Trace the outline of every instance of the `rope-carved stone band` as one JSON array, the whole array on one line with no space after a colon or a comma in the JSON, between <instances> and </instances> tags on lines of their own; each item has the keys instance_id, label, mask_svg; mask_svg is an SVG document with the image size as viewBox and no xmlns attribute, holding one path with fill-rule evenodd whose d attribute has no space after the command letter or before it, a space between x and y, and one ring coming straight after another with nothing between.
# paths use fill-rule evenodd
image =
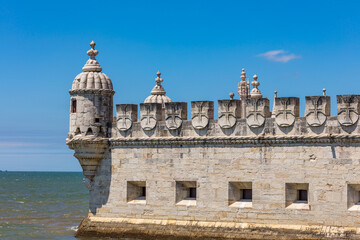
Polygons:
<instances>
[{"instance_id":1,"label":"rope-carved stone band","mask_svg":"<svg viewBox=\"0 0 360 240\"><path fill-rule=\"evenodd\" d=\"M69 93L72 94L93 94L110 95L114 95L115 93L115 91L114 90L106 89L77 89L75 90L69 90Z\"/></svg>"},{"instance_id":2,"label":"rope-carved stone band","mask_svg":"<svg viewBox=\"0 0 360 240\"><path fill-rule=\"evenodd\" d=\"M235 144L248 144L252 145L265 144L288 144L311 143L345 143L360 142L360 135L331 134L325 135L303 136L257 136L243 136L229 137L225 136L209 137L196 137L154 138L114 138L110 139L110 146L112 147L116 146L137 145L179 145L183 144L190 145L199 145L208 144L212 145Z\"/></svg>"}]
</instances>

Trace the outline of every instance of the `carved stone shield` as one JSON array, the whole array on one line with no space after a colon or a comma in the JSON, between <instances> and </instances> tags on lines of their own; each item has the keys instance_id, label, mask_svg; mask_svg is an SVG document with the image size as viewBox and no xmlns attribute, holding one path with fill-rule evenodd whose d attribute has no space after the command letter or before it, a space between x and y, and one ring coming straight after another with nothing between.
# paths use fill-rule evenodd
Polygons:
<instances>
[{"instance_id":1,"label":"carved stone shield","mask_svg":"<svg viewBox=\"0 0 360 240\"><path fill-rule=\"evenodd\" d=\"M116 106L116 113L117 127L119 131L123 131L123 132L128 130L132 127L132 123L137 121L137 105L133 104L119 104L117 105Z\"/></svg>"},{"instance_id":2,"label":"carved stone shield","mask_svg":"<svg viewBox=\"0 0 360 240\"><path fill-rule=\"evenodd\" d=\"M275 98L275 113L276 111L275 117L275 121L279 127L288 127L293 125L296 117L299 117L299 98L293 97L283 97L281 98Z\"/></svg>"},{"instance_id":3,"label":"carved stone shield","mask_svg":"<svg viewBox=\"0 0 360 240\"><path fill-rule=\"evenodd\" d=\"M237 118L241 118L241 101L239 100L219 100L218 103L218 113L219 119L218 117L218 122L221 128L228 129L233 127L236 123Z\"/></svg>"},{"instance_id":4,"label":"carved stone shield","mask_svg":"<svg viewBox=\"0 0 360 240\"><path fill-rule=\"evenodd\" d=\"M351 126L355 124L358 120L359 118L360 106L359 101L360 103L360 95L337 95L337 106L338 116L337 118L339 123L343 126Z\"/></svg>"},{"instance_id":5,"label":"carved stone shield","mask_svg":"<svg viewBox=\"0 0 360 240\"><path fill-rule=\"evenodd\" d=\"M144 131L150 131L154 129L157 124L158 123L156 122L161 120L162 113L161 115L162 106L161 104L155 103L144 103L140 104L141 121L140 124Z\"/></svg>"},{"instance_id":6,"label":"carved stone shield","mask_svg":"<svg viewBox=\"0 0 360 240\"><path fill-rule=\"evenodd\" d=\"M328 96L307 96L305 97L306 101L305 116L307 124L313 127L318 127L323 125L327 119L327 116L331 115L330 114L330 97Z\"/></svg>"},{"instance_id":7,"label":"carved stone shield","mask_svg":"<svg viewBox=\"0 0 360 240\"><path fill-rule=\"evenodd\" d=\"M192 101L191 104L192 110L191 108L192 120L192 124L194 128L200 130L200 129L204 129L208 124L210 119L213 119L214 115L214 102L210 101Z\"/></svg>"},{"instance_id":8,"label":"carved stone shield","mask_svg":"<svg viewBox=\"0 0 360 240\"><path fill-rule=\"evenodd\" d=\"M265 121L265 118L270 116L269 107L269 100L266 98L255 98L251 99L251 98L246 100L246 120L249 127L256 128L262 127Z\"/></svg>"},{"instance_id":9,"label":"carved stone shield","mask_svg":"<svg viewBox=\"0 0 360 240\"><path fill-rule=\"evenodd\" d=\"M168 129L171 130L175 130L181 127L183 120L183 119L187 120L187 103L183 102L168 102L170 103L165 103L165 123Z\"/></svg>"}]
</instances>

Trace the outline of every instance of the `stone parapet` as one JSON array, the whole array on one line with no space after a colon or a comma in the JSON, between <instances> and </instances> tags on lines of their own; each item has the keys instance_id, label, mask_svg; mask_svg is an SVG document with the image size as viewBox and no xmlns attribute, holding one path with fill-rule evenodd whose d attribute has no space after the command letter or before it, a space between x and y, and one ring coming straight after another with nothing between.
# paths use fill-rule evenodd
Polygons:
<instances>
[{"instance_id":1,"label":"stone parapet","mask_svg":"<svg viewBox=\"0 0 360 240\"><path fill-rule=\"evenodd\" d=\"M246 118L242 120L242 105L240 100L218 100L218 119L214 119L214 103L211 101L199 101L191 102L191 120L187 120L187 104L183 102L178 102L166 103L165 112L161 111L161 107L156 104L141 104L141 121L135 117L136 105L131 105L131 109L132 115L125 120L127 128L118 124L113 124L112 138L127 137L168 137L209 136L285 136L293 135L296 136L303 136L325 134L327 135L332 134L355 134L359 133L358 124L360 101L360 95L338 95L338 116L330 116L330 96L306 96L305 117L299 117L299 98L293 97L283 97L275 98L274 114L272 119L269 110L269 100L266 98L254 98L246 100ZM123 104L119 106L117 119L124 119L119 115L124 114L120 106L126 106L130 107L130 105ZM165 114L164 119L161 114Z\"/></svg>"}]
</instances>

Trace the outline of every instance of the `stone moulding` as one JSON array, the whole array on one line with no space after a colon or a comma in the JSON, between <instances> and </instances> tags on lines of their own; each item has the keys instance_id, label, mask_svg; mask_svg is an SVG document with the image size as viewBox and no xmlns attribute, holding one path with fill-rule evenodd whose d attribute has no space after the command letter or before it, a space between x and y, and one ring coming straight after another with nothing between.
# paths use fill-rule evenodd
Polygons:
<instances>
[{"instance_id":1,"label":"stone moulding","mask_svg":"<svg viewBox=\"0 0 360 240\"><path fill-rule=\"evenodd\" d=\"M116 146L137 145L179 145L183 144L190 145L199 145L208 144L212 145L233 144L248 144L252 145L265 144L288 144L311 143L339 143L356 142L360 142L360 135L332 134L323 134L325 135L302 136L303 135L281 136L235 136L228 137L230 136L198 137L174 137L134 138L114 138L110 139L110 147Z\"/></svg>"},{"instance_id":2,"label":"stone moulding","mask_svg":"<svg viewBox=\"0 0 360 240\"><path fill-rule=\"evenodd\" d=\"M69 90L69 93L72 94L95 94L110 95L114 95L115 93L115 91L114 90L106 89L77 89L75 90Z\"/></svg>"}]
</instances>

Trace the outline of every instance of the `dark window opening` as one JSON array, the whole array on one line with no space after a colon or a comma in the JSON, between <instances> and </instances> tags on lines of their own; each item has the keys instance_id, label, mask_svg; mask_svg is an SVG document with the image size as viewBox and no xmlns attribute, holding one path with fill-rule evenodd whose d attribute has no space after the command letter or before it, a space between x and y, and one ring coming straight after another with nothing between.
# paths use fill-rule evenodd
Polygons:
<instances>
[{"instance_id":1,"label":"dark window opening","mask_svg":"<svg viewBox=\"0 0 360 240\"><path fill-rule=\"evenodd\" d=\"M189 197L192 198L196 198L196 188L189 188Z\"/></svg>"},{"instance_id":2,"label":"dark window opening","mask_svg":"<svg viewBox=\"0 0 360 240\"><path fill-rule=\"evenodd\" d=\"M80 130L80 128L77 128L75 132L75 135L77 135L81 133Z\"/></svg>"},{"instance_id":3,"label":"dark window opening","mask_svg":"<svg viewBox=\"0 0 360 240\"><path fill-rule=\"evenodd\" d=\"M298 190L298 200L301 201L306 201L307 203L308 199L308 191L306 190Z\"/></svg>"},{"instance_id":4,"label":"dark window opening","mask_svg":"<svg viewBox=\"0 0 360 240\"><path fill-rule=\"evenodd\" d=\"M72 113L76 113L77 106L77 102L76 99L73 99L71 103L72 103L71 106L71 111Z\"/></svg>"},{"instance_id":5,"label":"dark window opening","mask_svg":"<svg viewBox=\"0 0 360 240\"><path fill-rule=\"evenodd\" d=\"M243 194L242 199L249 200L253 199L252 198L252 189L243 189L242 192L243 190Z\"/></svg>"},{"instance_id":6,"label":"dark window opening","mask_svg":"<svg viewBox=\"0 0 360 240\"><path fill-rule=\"evenodd\" d=\"M146 197L146 187L142 187L141 190L141 196L139 197Z\"/></svg>"},{"instance_id":7,"label":"dark window opening","mask_svg":"<svg viewBox=\"0 0 360 240\"><path fill-rule=\"evenodd\" d=\"M89 128L86 133L86 135L93 135L93 132L91 128Z\"/></svg>"},{"instance_id":8,"label":"dark window opening","mask_svg":"<svg viewBox=\"0 0 360 240\"><path fill-rule=\"evenodd\" d=\"M99 123L100 122L100 118L95 118L95 123Z\"/></svg>"}]
</instances>

